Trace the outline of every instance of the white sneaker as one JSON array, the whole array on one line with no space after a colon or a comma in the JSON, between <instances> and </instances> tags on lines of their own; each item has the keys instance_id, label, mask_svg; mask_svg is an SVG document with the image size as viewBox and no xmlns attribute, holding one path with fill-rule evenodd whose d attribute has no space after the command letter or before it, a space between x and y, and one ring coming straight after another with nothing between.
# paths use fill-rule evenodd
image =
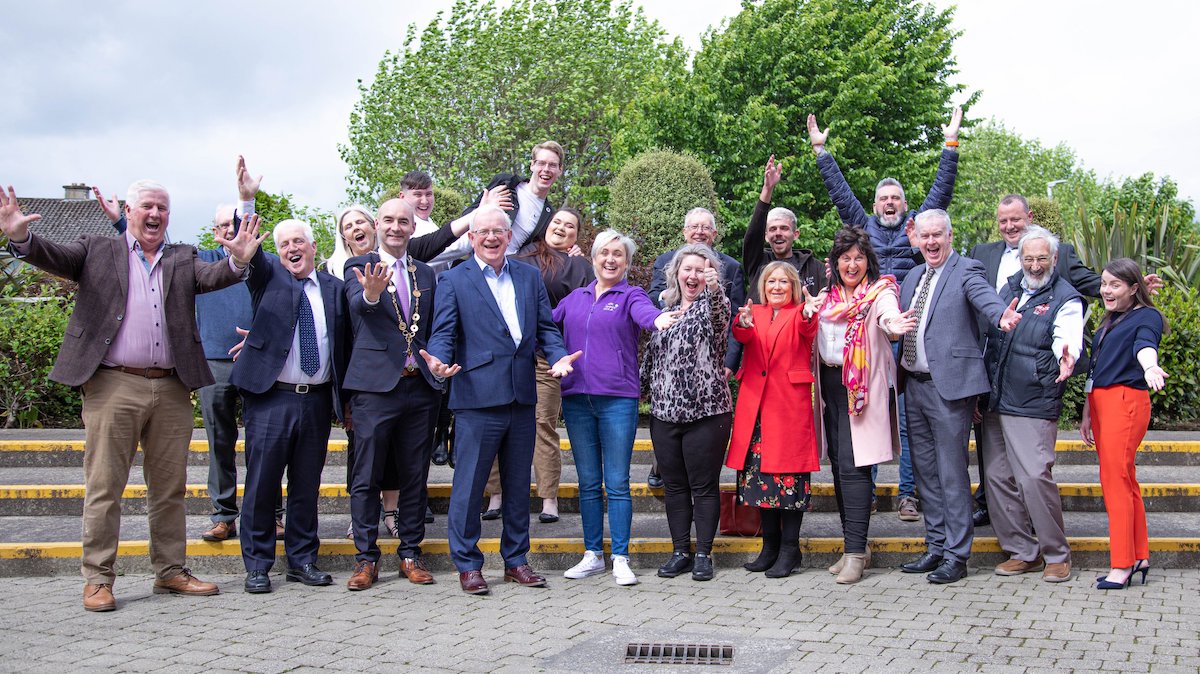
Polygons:
<instances>
[{"instance_id":1,"label":"white sneaker","mask_svg":"<svg viewBox=\"0 0 1200 674\"><path fill-rule=\"evenodd\" d=\"M613 576L617 585L625 586L634 585L639 582L636 576L629 566L629 561L628 557L620 555L612 555L613 567Z\"/></svg>"},{"instance_id":2,"label":"white sneaker","mask_svg":"<svg viewBox=\"0 0 1200 674\"><path fill-rule=\"evenodd\" d=\"M603 573L605 570L605 564L602 555L599 555L593 551L587 549L581 561L563 574L567 579L580 579Z\"/></svg>"}]
</instances>

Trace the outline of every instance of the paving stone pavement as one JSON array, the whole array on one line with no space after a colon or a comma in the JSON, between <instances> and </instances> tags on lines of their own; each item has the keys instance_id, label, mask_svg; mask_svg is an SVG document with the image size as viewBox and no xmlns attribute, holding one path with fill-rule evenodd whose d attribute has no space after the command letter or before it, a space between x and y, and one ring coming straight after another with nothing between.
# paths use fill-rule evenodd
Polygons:
<instances>
[{"instance_id":1,"label":"paving stone pavement","mask_svg":"<svg viewBox=\"0 0 1200 674\"><path fill-rule=\"evenodd\" d=\"M719 566L716 580L700 584L685 577L663 580L640 568L641 585L617 588L607 574L571 582L554 573L546 590L502 584L498 573L487 572L493 595L475 598L461 594L454 574L438 573L436 585L418 587L390 576L370 591L351 593L344 588L347 573L338 574L332 587L308 588L273 575L275 593L249 596L241 591L242 576L207 577L220 583L225 592L216 597L192 598L151 594L152 576L127 574L116 581L117 612L86 614L81 607L82 581L73 577L7 578L0 606L0 671L67 673L81 671L259 672L270 673L332 670L430 672L764 672L1043 671L1200 672L1200 570L1152 570L1148 585L1103 593L1091 589L1096 571L1081 570L1069 583L1047 584L1035 576L1005 578L979 573L953 586L931 586L919 577L888 570L871 571L857 586L837 586L825 571L812 569L780 581ZM649 639L732 644L736 648L732 667L623 665L624 643Z\"/></svg>"}]
</instances>

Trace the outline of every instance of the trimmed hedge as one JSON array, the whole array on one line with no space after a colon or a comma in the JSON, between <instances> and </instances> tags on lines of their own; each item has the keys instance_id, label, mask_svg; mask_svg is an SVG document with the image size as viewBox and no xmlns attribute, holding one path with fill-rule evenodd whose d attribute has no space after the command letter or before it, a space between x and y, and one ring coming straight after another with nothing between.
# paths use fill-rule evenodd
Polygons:
<instances>
[{"instance_id":1,"label":"trimmed hedge","mask_svg":"<svg viewBox=\"0 0 1200 674\"><path fill-rule=\"evenodd\" d=\"M665 150L651 150L635 157L624 164L611 185L608 219L610 226L633 237L639 246L639 258L645 264L652 263L657 256L682 244L682 232L685 214L694 207L703 207L717 214L717 197L709 169L693 156Z\"/></svg>"}]
</instances>

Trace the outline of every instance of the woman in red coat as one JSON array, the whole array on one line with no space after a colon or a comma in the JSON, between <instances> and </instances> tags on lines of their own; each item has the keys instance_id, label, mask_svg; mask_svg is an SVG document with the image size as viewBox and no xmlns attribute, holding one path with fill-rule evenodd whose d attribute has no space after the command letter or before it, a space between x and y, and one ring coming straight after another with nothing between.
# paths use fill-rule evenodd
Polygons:
<instances>
[{"instance_id":1,"label":"woman in red coat","mask_svg":"<svg viewBox=\"0 0 1200 674\"><path fill-rule=\"evenodd\" d=\"M745 345L731 441L726 465L738 471L738 494L740 503L761 509L763 546L759 557L744 568L773 578L786 577L800 564L799 533L804 512L809 506L811 472L820 470L812 404L812 346L818 323L812 316L824 294L810 299L793 267L785 262L769 263L760 276L759 295L767 303L742 306L733 327L733 336Z\"/></svg>"}]
</instances>

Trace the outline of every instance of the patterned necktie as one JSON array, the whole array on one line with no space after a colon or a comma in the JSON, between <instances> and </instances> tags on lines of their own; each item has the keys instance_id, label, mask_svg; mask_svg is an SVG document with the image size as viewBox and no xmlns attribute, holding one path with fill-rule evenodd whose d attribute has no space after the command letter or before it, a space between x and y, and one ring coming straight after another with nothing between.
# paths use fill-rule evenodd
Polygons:
<instances>
[{"instance_id":1,"label":"patterned necktie","mask_svg":"<svg viewBox=\"0 0 1200 674\"><path fill-rule=\"evenodd\" d=\"M927 269L916 299L914 317L917 321L917 327L904 335L902 345L902 363L910 368L915 366L916 356L916 336L919 329L932 280L935 274L935 269Z\"/></svg>"},{"instance_id":2,"label":"patterned necktie","mask_svg":"<svg viewBox=\"0 0 1200 674\"><path fill-rule=\"evenodd\" d=\"M394 264L394 274L396 291L400 301L404 316L406 322L411 314L410 305L410 290L408 287L407 269L402 260L397 260Z\"/></svg>"},{"instance_id":3,"label":"patterned necktie","mask_svg":"<svg viewBox=\"0 0 1200 674\"><path fill-rule=\"evenodd\" d=\"M316 374L320 365L314 317L312 307L306 293L307 285L312 279L304 279L301 283L300 301L297 316L297 325L299 332L300 356L300 365L303 372L310 377Z\"/></svg>"}]
</instances>

